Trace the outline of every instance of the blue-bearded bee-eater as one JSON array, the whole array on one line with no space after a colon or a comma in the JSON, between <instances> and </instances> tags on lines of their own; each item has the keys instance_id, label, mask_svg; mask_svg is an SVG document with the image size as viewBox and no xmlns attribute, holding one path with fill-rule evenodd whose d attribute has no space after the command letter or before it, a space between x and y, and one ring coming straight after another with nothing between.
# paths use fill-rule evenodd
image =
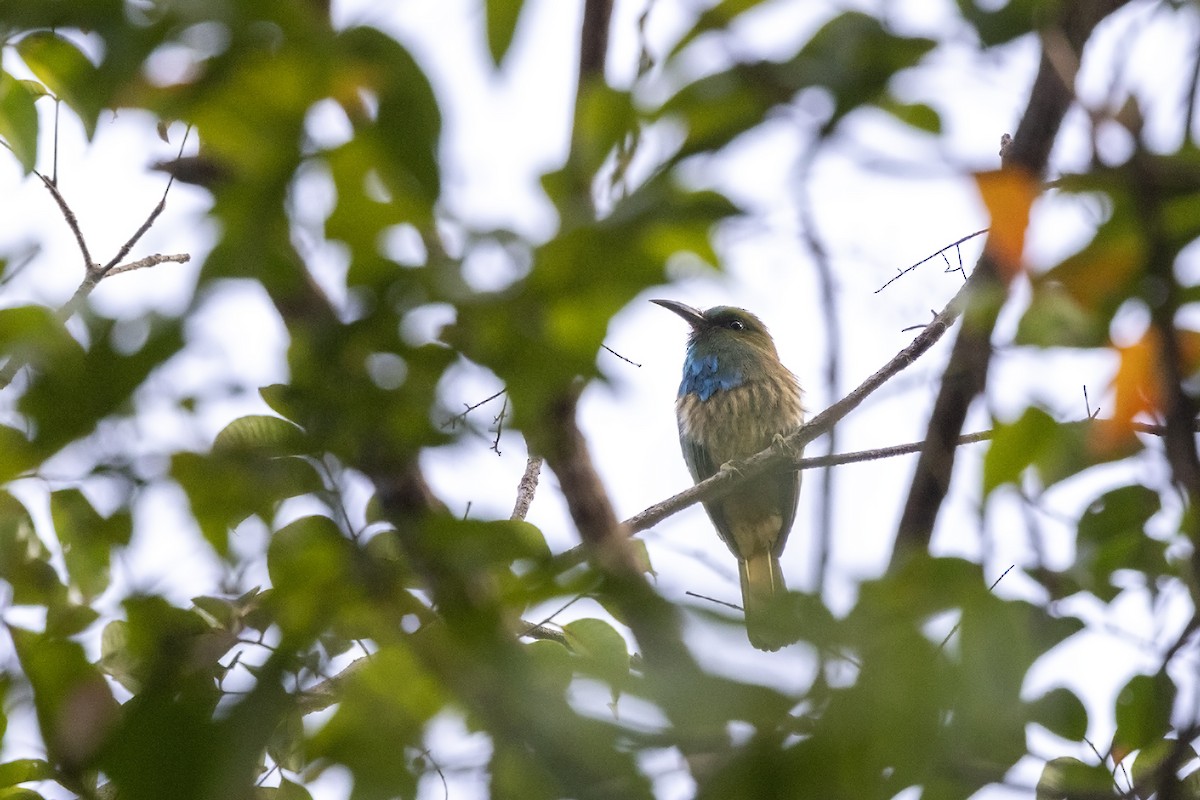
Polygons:
<instances>
[{"instance_id":1,"label":"blue-bearded bee-eater","mask_svg":"<svg viewBox=\"0 0 1200 800\"><path fill-rule=\"evenodd\" d=\"M684 459L694 480L699 482L718 472L723 464L750 457L803 424L802 392L796 377L780 361L772 338L758 316L737 307L721 306L702 311L673 300L652 300L682 317L691 327L676 406L679 435ZM748 637L754 648L773 651L796 640L782 602L787 592L779 560L795 518L800 484L800 472L791 471L765 475L742 484L725 496L703 504L720 537L737 558Z\"/></svg>"}]
</instances>

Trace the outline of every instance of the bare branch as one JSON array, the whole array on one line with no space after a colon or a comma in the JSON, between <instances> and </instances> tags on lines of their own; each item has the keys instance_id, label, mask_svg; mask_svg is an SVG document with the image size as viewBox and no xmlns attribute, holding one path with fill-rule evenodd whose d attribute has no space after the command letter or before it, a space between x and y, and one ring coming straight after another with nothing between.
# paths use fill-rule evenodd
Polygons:
<instances>
[{"instance_id":1,"label":"bare branch","mask_svg":"<svg viewBox=\"0 0 1200 800\"><path fill-rule=\"evenodd\" d=\"M518 635L523 638L529 638L547 641L553 641L571 649L567 635L561 630L553 628L541 623L532 623L521 619Z\"/></svg>"},{"instance_id":2,"label":"bare branch","mask_svg":"<svg viewBox=\"0 0 1200 800\"><path fill-rule=\"evenodd\" d=\"M527 459L525 470L518 484L516 501L510 520L524 520L527 515L535 494L539 481L543 458L531 455Z\"/></svg>"},{"instance_id":3,"label":"bare branch","mask_svg":"<svg viewBox=\"0 0 1200 800\"><path fill-rule=\"evenodd\" d=\"M957 438L961 433L969 405L984 390L991 353L990 338L1008 288L990 248L986 247L964 288L970 291L966 312L969 322L960 329L942 380L898 530L892 558L893 568L904 553L927 548L938 512L947 493L954 464ZM1064 6L1059 28L1044 32L1042 57L1026 109L1015 135L1003 148L1002 165L1039 177L1045 172L1049 155L1062 121L1073 100L1073 78L1083 46L1098 23L1128 0L1077 0Z\"/></svg>"},{"instance_id":4,"label":"bare branch","mask_svg":"<svg viewBox=\"0 0 1200 800\"><path fill-rule=\"evenodd\" d=\"M442 427L453 427L460 420L465 420L470 413L491 401L505 394L507 390L503 388L486 398L473 404L464 404L465 410L442 423Z\"/></svg>"},{"instance_id":5,"label":"bare branch","mask_svg":"<svg viewBox=\"0 0 1200 800\"><path fill-rule=\"evenodd\" d=\"M586 0L580 40L579 83L577 95L582 92L584 85L594 79L603 81L608 45L610 22L613 4L611 0Z\"/></svg>"},{"instance_id":6,"label":"bare branch","mask_svg":"<svg viewBox=\"0 0 1200 800\"><path fill-rule=\"evenodd\" d=\"M496 426L495 434L490 449L499 456L502 455L499 446L504 427L504 421L507 415L508 403L508 397L506 393L500 412L494 417L493 421Z\"/></svg>"},{"instance_id":7,"label":"bare branch","mask_svg":"<svg viewBox=\"0 0 1200 800\"><path fill-rule=\"evenodd\" d=\"M602 348L621 360L635 367L641 368L643 364L635 362L606 345L602 344Z\"/></svg>"},{"instance_id":8,"label":"bare branch","mask_svg":"<svg viewBox=\"0 0 1200 800\"><path fill-rule=\"evenodd\" d=\"M188 263L191 259L191 255L186 253L179 254L156 254L142 258L136 261L116 266L109 270L106 277L155 266L164 263Z\"/></svg>"},{"instance_id":9,"label":"bare branch","mask_svg":"<svg viewBox=\"0 0 1200 800\"><path fill-rule=\"evenodd\" d=\"M575 419L578 390L574 390L552 406L546 426L533 445L542 454L557 477L569 511L585 547L604 569L618 574L635 575L640 574L640 565L618 521L607 493L593 465L588 447Z\"/></svg>"},{"instance_id":10,"label":"bare branch","mask_svg":"<svg viewBox=\"0 0 1200 800\"><path fill-rule=\"evenodd\" d=\"M94 263L83 235L76 216L58 189L56 183L39 172L35 173L56 202L64 219L75 238L84 260L85 274L89 274L95 270L98 265Z\"/></svg>"},{"instance_id":11,"label":"bare branch","mask_svg":"<svg viewBox=\"0 0 1200 800\"><path fill-rule=\"evenodd\" d=\"M628 534L648 529L664 519L696 503L723 496L743 482L776 469L792 468L805 445L826 431L864 401L868 396L930 349L944 334L960 313L968 291L965 284L938 315L904 348L851 392L784 439L736 465L726 466L709 478L647 509L623 522L622 529ZM564 568L581 562L585 556L581 547L576 547L561 554L556 561Z\"/></svg>"},{"instance_id":12,"label":"bare branch","mask_svg":"<svg viewBox=\"0 0 1200 800\"><path fill-rule=\"evenodd\" d=\"M875 290L874 294L879 294L895 281L926 263L944 254L952 249L958 248L966 242L988 232L989 228L983 228L948 244L931 254L898 272L884 284ZM961 252L959 252L959 267L947 269L947 272L962 271Z\"/></svg>"}]
</instances>

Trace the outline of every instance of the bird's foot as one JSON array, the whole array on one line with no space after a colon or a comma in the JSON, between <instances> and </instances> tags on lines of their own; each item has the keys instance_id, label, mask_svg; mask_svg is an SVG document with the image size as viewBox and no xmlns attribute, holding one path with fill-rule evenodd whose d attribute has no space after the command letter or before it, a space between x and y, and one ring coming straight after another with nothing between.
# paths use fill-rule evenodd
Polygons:
<instances>
[{"instance_id":1,"label":"bird's foot","mask_svg":"<svg viewBox=\"0 0 1200 800\"><path fill-rule=\"evenodd\" d=\"M796 449L790 442L788 436L777 432L774 436L770 447L773 452L785 455L792 461L796 461L800 456Z\"/></svg>"},{"instance_id":2,"label":"bird's foot","mask_svg":"<svg viewBox=\"0 0 1200 800\"><path fill-rule=\"evenodd\" d=\"M745 464L745 460L738 459L740 460L731 460L726 462L721 465L720 470L722 472L730 472L739 476L742 474Z\"/></svg>"}]
</instances>

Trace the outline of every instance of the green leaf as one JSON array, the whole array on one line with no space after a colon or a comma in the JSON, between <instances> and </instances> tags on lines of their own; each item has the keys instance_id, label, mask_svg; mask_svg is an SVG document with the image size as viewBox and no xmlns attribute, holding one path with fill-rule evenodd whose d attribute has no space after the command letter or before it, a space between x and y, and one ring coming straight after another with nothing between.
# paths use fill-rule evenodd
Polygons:
<instances>
[{"instance_id":1,"label":"green leaf","mask_svg":"<svg viewBox=\"0 0 1200 800\"><path fill-rule=\"evenodd\" d=\"M333 521L324 516L309 516L297 520L274 533L267 552L267 565L274 591L270 599L270 604L285 635L302 640L313 637L322 629L355 593L357 584L352 571L353 557L351 544L341 533Z\"/></svg>"},{"instance_id":2,"label":"green leaf","mask_svg":"<svg viewBox=\"0 0 1200 800\"><path fill-rule=\"evenodd\" d=\"M764 0L722 0L714 5L703 10L698 16L692 28L687 31L672 48L669 54L672 58L698 37L709 32L726 29L742 15L762 4Z\"/></svg>"},{"instance_id":3,"label":"green leaf","mask_svg":"<svg viewBox=\"0 0 1200 800\"><path fill-rule=\"evenodd\" d=\"M657 115L683 120L689 132L676 158L717 149L759 124L773 107L790 102L801 89L823 87L833 98L834 110L821 129L826 135L850 112L863 105L889 103L884 93L893 74L917 64L936 44L932 39L899 36L888 31L877 18L858 12L843 12L821 27L793 57L780 63L766 62L737 64L728 70L701 78L678 92L663 105Z\"/></svg>"},{"instance_id":4,"label":"green leaf","mask_svg":"<svg viewBox=\"0 0 1200 800\"><path fill-rule=\"evenodd\" d=\"M303 430L288 420L266 415L249 415L234 420L218 433L213 442L213 452L252 453L264 455L296 455L308 453Z\"/></svg>"},{"instance_id":5,"label":"green leaf","mask_svg":"<svg viewBox=\"0 0 1200 800\"><path fill-rule=\"evenodd\" d=\"M56 606L67 602L67 589L60 581L57 573L49 562L50 552L37 534L31 517L21 502L6 492L0 492L0 578L8 582L11 588L13 605L25 605Z\"/></svg>"},{"instance_id":6,"label":"green leaf","mask_svg":"<svg viewBox=\"0 0 1200 800\"><path fill-rule=\"evenodd\" d=\"M270 408L282 417L292 421L298 413L295 403L295 390L287 384L273 384L259 388L259 395Z\"/></svg>"},{"instance_id":7,"label":"green leaf","mask_svg":"<svg viewBox=\"0 0 1200 800\"><path fill-rule=\"evenodd\" d=\"M1184 766L1200 757L1190 744L1174 739L1161 739L1144 745L1139 751L1130 771L1132 780L1135 786L1141 789L1137 796L1146 800L1160 787L1160 773L1167 759L1178 756L1177 765ZM1185 797L1193 797L1185 793Z\"/></svg>"},{"instance_id":8,"label":"green leaf","mask_svg":"<svg viewBox=\"0 0 1200 800\"><path fill-rule=\"evenodd\" d=\"M1105 601L1111 600L1120 591L1113 585L1112 578L1116 570L1131 569L1145 572L1149 579L1169 571L1165 556L1166 544L1145 534L1146 523L1162 508L1158 494L1144 486L1131 485L1117 488L1103 495L1089 506L1080 519L1077 529L1076 559L1070 571L1083 587Z\"/></svg>"},{"instance_id":9,"label":"green leaf","mask_svg":"<svg viewBox=\"0 0 1200 800\"><path fill-rule=\"evenodd\" d=\"M0 786L7 787L21 783L46 780L53 780L57 777L53 767L50 763L42 759L18 759L0 765Z\"/></svg>"},{"instance_id":10,"label":"green leaf","mask_svg":"<svg viewBox=\"0 0 1200 800\"><path fill-rule=\"evenodd\" d=\"M357 69L357 76L366 78L362 89L375 95L378 105L375 126L359 133L370 138L378 156L376 164L377 173L395 200L403 203L413 223L421 224L431 220L433 206L441 193L438 152L441 129L441 112L430 82L410 53L395 40L375 28L355 27L342 32L339 36L340 58L345 65Z\"/></svg>"},{"instance_id":11,"label":"green leaf","mask_svg":"<svg viewBox=\"0 0 1200 800\"><path fill-rule=\"evenodd\" d=\"M136 692L141 686L142 669L139 662L128 649L128 638L127 623L123 620L115 620L108 623L104 628L101 635L101 655L99 663L106 673L131 692Z\"/></svg>"},{"instance_id":12,"label":"green leaf","mask_svg":"<svg viewBox=\"0 0 1200 800\"><path fill-rule=\"evenodd\" d=\"M1113 740L1113 751L1126 753L1142 748L1160 739L1171 730L1171 715L1176 695L1176 685L1164 670L1152 675L1135 675L1125 686L1118 695L1115 708L1117 728Z\"/></svg>"},{"instance_id":13,"label":"green leaf","mask_svg":"<svg viewBox=\"0 0 1200 800\"><path fill-rule=\"evenodd\" d=\"M224 597L202 596L192 598L192 602L196 608L212 620L216 626L226 629L232 629L236 627L240 618L239 609L235 603Z\"/></svg>"},{"instance_id":14,"label":"green leaf","mask_svg":"<svg viewBox=\"0 0 1200 800\"><path fill-rule=\"evenodd\" d=\"M1098 228L1092 240L1081 249L1035 279L1035 297L1045 286L1048 291L1065 294L1081 312L1091 315L1090 326L1080 328L1076 335L1086 340L1097 326L1103 326L1106 333L1110 319L1128 298L1139 294L1146 267L1146 249L1145 232L1138 220L1136 204L1125 192L1113 192L1109 196L1114 207L1112 215Z\"/></svg>"},{"instance_id":15,"label":"green leaf","mask_svg":"<svg viewBox=\"0 0 1200 800\"><path fill-rule=\"evenodd\" d=\"M1021 475L1037 459L1039 452L1047 447L1047 442L1052 442L1059 425L1045 411L1029 406L1015 423L1009 424L995 424L995 432L984 459L983 480L985 497L1000 486L1009 483L1020 484Z\"/></svg>"},{"instance_id":16,"label":"green leaf","mask_svg":"<svg viewBox=\"0 0 1200 800\"><path fill-rule=\"evenodd\" d=\"M598 172L617 146L637 129L638 118L630 93L615 89L600 81L584 85L577 101L573 137L572 161L564 171L573 178L565 187L576 192L568 196L577 197L577 192L586 190L588 177Z\"/></svg>"},{"instance_id":17,"label":"green leaf","mask_svg":"<svg viewBox=\"0 0 1200 800\"><path fill-rule=\"evenodd\" d=\"M48 607L45 629L46 633L57 636L68 637L78 635L84 631L100 618L100 613L89 605L76 604L68 601L54 604Z\"/></svg>"},{"instance_id":18,"label":"green leaf","mask_svg":"<svg viewBox=\"0 0 1200 800\"><path fill-rule=\"evenodd\" d=\"M38 117L35 105L36 96L28 89L25 82L14 79L9 74L0 72L0 135L9 146L27 175L36 168L38 137Z\"/></svg>"},{"instance_id":19,"label":"green leaf","mask_svg":"<svg viewBox=\"0 0 1200 800\"><path fill-rule=\"evenodd\" d=\"M78 346L46 348L46 357L41 360L27 392L20 398L19 407L35 426L34 445L48 455L92 431L98 422L127 404L132 393L152 371L183 346L179 320L152 319L147 341L137 352L127 353L115 347L111 336L113 321L91 317L89 333L90 345L86 352Z\"/></svg>"},{"instance_id":20,"label":"green leaf","mask_svg":"<svg viewBox=\"0 0 1200 800\"><path fill-rule=\"evenodd\" d=\"M33 468L40 460L39 455L27 437L23 432L8 426L0 425L0 483L6 483Z\"/></svg>"},{"instance_id":21,"label":"green leaf","mask_svg":"<svg viewBox=\"0 0 1200 800\"><path fill-rule=\"evenodd\" d=\"M1012 765L1026 754L1026 730L1030 714L1021 697L1021 689L1030 667L1051 649L1081 629L1082 625L1077 619L1052 617L1046 610L1027 602L1001 599L990 593L975 593L967 598L956 638L961 657L958 673L963 684L960 696L954 706L950 736L963 759L986 758L992 763Z\"/></svg>"},{"instance_id":22,"label":"green leaf","mask_svg":"<svg viewBox=\"0 0 1200 800\"><path fill-rule=\"evenodd\" d=\"M44 796L28 788L12 787L0 788L0 800L44 800Z\"/></svg>"},{"instance_id":23,"label":"green leaf","mask_svg":"<svg viewBox=\"0 0 1200 800\"><path fill-rule=\"evenodd\" d=\"M1086 348L1101 347L1108 344L1108 322L1104 315L1090 311L1079 303L1058 281L1034 281L1033 294L1029 306L1021 316L1015 337L1015 344L1042 348L1059 347L1075 347Z\"/></svg>"},{"instance_id":24,"label":"green leaf","mask_svg":"<svg viewBox=\"0 0 1200 800\"><path fill-rule=\"evenodd\" d=\"M324 483L311 464L299 457L268 458L232 453L213 454L208 456L192 453L178 453L172 460L172 476L186 492L194 515L205 538L221 556L229 556L228 537L230 529L255 514L268 520L279 502L285 499L321 491Z\"/></svg>"},{"instance_id":25,"label":"green leaf","mask_svg":"<svg viewBox=\"0 0 1200 800\"><path fill-rule=\"evenodd\" d=\"M1104 765L1091 765L1070 757L1052 759L1044 767L1036 788L1036 800L1069 800L1076 797L1116 797L1113 777Z\"/></svg>"},{"instance_id":26,"label":"green leaf","mask_svg":"<svg viewBox=\"0 0 1200 800\"><path fill-rule=\"evenodd\" d=\"M986 591L981 566L963 559L931 557L925 554L919 554L905 560L898 570L894 570L880 579L866 582L860 587L860 601L848 623L862 628L866 635L897 618L922 622L934 615L955 608Z\"/></svg>"},{"instance_id":27,"label":"green leaf","mask_svg":"<svg viewBox=\"0 0 1200 800\"><path fill-rule=\"evenodd\" d=\"M626 641L609 623L599 619L587 618L571 622L563 627L569 646L579 659L580 670L603 680L613 687L614 696L619 693L629 677L630 658Z\"/></svg>"},{"instance_id":28,"label":"green leaf","mask_svg":"<svg viewBox=\"0 0 1200 800\"><path fill-rule=\"evenodd\" d=\"M273 762L282 769L294 772L300 772L308 765L305 751L306 737L302 714L297 711L285 716L277 727L267 744L267 752ZM301 787L291 783L292 788L285 791L283 785L277 797L301 797L296 791L308 793Z\"/></svg>"},{"instance_id":29,"label":"green leaf","mask_svg":"<svg viewBox=\"0 0 1200 800\"><path fill-rule=\"evenodd\" d=\"M90 600L103 592L108 587L110 558L114 548L128 546L132 533L132 520L129 511L119 511L106 518L102 517L78 488L52 492L50 499L51 516L59 539L71 586L79 591L85 600Z\"/></svg>"},{"instance_id":30,"label":"green leaf","mask_svg":"<svg viewBox=\"0 0 1200 800\"><path fill-rule=\"evenodd\" d=\"M25 363L41 366L51 359L75 357L80 351L80 347L51 309L40 306L17 306L0 310L0 353L16 358Z\"/></svg>"},{"instance_id":31,"label":"green leaf","mask_svg":"<svg viewBox=\"0 0 1200 800\"><path fill-rule=\"evenodd\" d=\"M958 0L958 7L964 19L975 27L982 45L989 47L1004 43L1038 29L1034 26L1039 18L1038 10L1042 0L1010 0L1002 4L998 4L976 0Z\"/></svg>"},{"instance_id":32,"label":"green leaf","mask_svg":"<svg viewBox=\"0 0 1200 800\"><path fill-rule=\"evenodd\" d=\"M423 750L422 735L425 724L441 711L446 698L442 685L428 673L404 646L389 646L375 653L345 683L341 702L330 721L311 738L313 757L330 759L349 768L355 780L354 797L383 798L415 795L417 775L405 753L406 748Z\"/></svg>"},{"instance_id":33,"label":"green leaf","mask_svg":"<svg viewBox=\"0 0 1200 800\"><path fill-rule=\"evenodd\" d=\"M488 47L494 65L499 68L512 42L523 5L523 0L487 0L485 9Z\"/></svg>"},{"instance_id":34,"label":"green leaf","mask_svg":"<svg viewBox=\"0 0 1200 800\"><path fill-rule=\"evenodd\" d=\"M571 652L566 646L555 641L539 640L531 643L526 648L538 677L538 682L547 692L561 695L565 693L573 678L574 672L574 660Z\"/></svg>"},{"instance_id":35,"label":"green leaf","mask_svg":"<svg viewBox=\"0 0 1200 800\"><path fill-rule=\"evenodd\" d=\"M311 795L305 787L286 779L282 779L278 788L275 800L312 800Z\"/></svg>"},{"instance_id":36,"label":"green leaf","mask_svg":"<svg viewBox=\"0 0 1200 800\"><path fill-rule=\"evenodd\" d=\"M1011 424L994 423L995 431L984 459L983 478L985 496L1004 484L1021 485L1021 478L1026 469L1034 467L1043 487L1047 488L1101 461L1122 454L1097 455L1088 443L1088 430L1083 424L1058 422L1041 409L1032 406L1025 409L1020 418Z\"/></svg>"},{"instance_id":37,"label":"green leaf","mask_svg":"<svg viewBox=\"0 0 1200 800\"><path fill-rule=\"evenodd\" d=\"M70 771L83 769L90 765L107 738L118 716L119 707L101 673L88 662L80 645L72 641L7 626L22 668L33 689L38 722L51 760Z\"/></svg>"},{"instance_id":38,"label":"green leaf","mask_svg":"<svg viewBox=\"0 0 1200 800\"><path fill-rule=\"evenodd\" d=\"M941 117L935 109L927 104L921 103L904 103L886 97L880 104L881 109L887 112L901 122L916 130L939 135L942 131Z\"/></svg>"},{"instance_id":39,"label":"green leaf","mask_svg":"<svg viewBox=\"0 0 1200 800\"><path fill-rule=\"evenodd\" d=\"M1073 692L1065 688L1058 688L1052 690L1033 702L1030 709L1031 719L1062 738L1074 741L1082 741L1087 734L1088 718L1087 712L1082 702Z\"/></svg>"},{"instance_id":40,"label":"green leaf","mask_svg":"<svg viewBox=\"0 0 1200 800\"><path fill-rule=\"evenodd\" d=\"M96 89L95 66L74 43L59 34L47 31L30 33L17 42L16 50L29 69L60 99L79 115L89 139L94 136L96 123L102 108L100 94Z\"/></svg>"},{"instance_id":41,"label":"green leaf","mask_svg":"<svg viewBox=\"0 0 1200 800\"><path fill-rule=\"evenodd\" d=\"M133 692L168 688L172 691L185 691L197 702L215 704L219 696L215 682L225 672L218 662L238 641L235 633L212 625L196 611L177 608L158 597L132 597L125 601L127 621L116 620L106 625L101 638L101 665L107 673Z\"/></svg>"}]
</instances>

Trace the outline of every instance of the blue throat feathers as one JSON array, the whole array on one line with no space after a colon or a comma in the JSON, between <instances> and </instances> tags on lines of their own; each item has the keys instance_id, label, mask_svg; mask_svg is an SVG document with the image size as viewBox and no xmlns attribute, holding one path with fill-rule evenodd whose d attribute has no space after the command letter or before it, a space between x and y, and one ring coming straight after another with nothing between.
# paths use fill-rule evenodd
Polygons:
<instances>
[{"instance_id":1,"label":"blue throat feathers","mask_svg":"<svg viewBox=\"0 0 1200 800\"><path fill-rule=\"evenodd\" d=\"M708 401L717 391L727 391L741 385L745 380L739 369L722 369L715 354L698 356L690 352L685 360L683 376L679 391L680 398L694 392L701 401Z\"/></svg>"}]
</instances>

